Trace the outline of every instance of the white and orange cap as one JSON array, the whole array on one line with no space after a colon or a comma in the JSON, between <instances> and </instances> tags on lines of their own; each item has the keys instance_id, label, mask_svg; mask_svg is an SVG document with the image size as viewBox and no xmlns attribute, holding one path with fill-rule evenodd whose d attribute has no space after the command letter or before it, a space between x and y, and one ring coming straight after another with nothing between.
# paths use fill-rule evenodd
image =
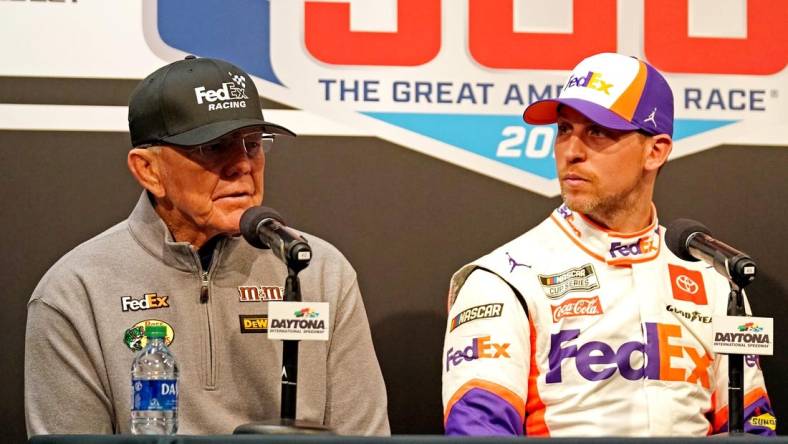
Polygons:
<instances>
[{"instance_id":1,"label":"white and orange cap","mask_svg":"<svg viewBox=\"0 0 788 444\"><path fill-rule=\"evenodd\" d=\"M576 110L592 121L604 127L619 130L642 130L651 134L673 134L673 94L666 80L657 70L645 62L633 57L612 53L600 53L582 60L573 70L557 99L545 99L534 102L526 108L523 117L525 122L531 124L551 124L556 122L558 105L566 105Z\"/></svg>"}]
</instances>

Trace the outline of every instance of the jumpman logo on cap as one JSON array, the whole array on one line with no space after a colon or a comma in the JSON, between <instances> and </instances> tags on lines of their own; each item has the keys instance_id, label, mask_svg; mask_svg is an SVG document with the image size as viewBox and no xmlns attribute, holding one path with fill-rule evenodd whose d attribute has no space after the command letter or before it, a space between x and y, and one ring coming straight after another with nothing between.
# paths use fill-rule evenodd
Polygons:
<instances>
[{"instance_id":1,"label":"jumpman logo on cap","mask_svg":"<svg viewBox=\"0 0 788 444\"><path fill-rule=\"evenodd\" d=\"M655 107L649 115L644 121L644 123L650 121L651 121L655 128L657 127L657 125L655 119L657 108Z\"/></svg>"}]
</instances>

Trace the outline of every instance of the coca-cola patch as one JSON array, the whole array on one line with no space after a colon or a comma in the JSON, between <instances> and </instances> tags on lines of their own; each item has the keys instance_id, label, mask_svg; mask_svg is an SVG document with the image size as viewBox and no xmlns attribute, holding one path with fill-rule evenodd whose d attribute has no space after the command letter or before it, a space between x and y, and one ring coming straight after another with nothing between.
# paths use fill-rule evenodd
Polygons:
<instances>
[{"instance_id":1,"label":"coca-cola patch","mask_svg":"<svg viewBox=\"0 0 788 444\"><path fill-rule=\"evenodd\" d=\"M596 316L604 314L598 295L590 298L569 298L559 305L551 305L552 317L554 323L561 319L566 317L585 316Z\"/></svg>"}]
</instances>

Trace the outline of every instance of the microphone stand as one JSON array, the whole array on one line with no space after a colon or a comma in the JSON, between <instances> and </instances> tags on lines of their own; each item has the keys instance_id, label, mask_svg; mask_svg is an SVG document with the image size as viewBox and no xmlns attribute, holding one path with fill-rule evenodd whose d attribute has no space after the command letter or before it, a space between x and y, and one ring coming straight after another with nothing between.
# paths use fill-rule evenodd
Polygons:
<instances>
[{"instance_id":1,"label":"microphone stand","mask_svg":"<svg viewBox=\"0 0 788 444\"><path fill-rule=\"evenodd\" d=\"M328 435L333 434L331 429L321 424L296 420L297 387L299 340L283 340L280 418L258 422L250 423L239 426L234 430L232 434L260 434L273 435L324 434ZM288 261L287 263L288 275L285 282L285 288L284 301L291 302L298 302L302 301L300 281L297 275L307 265Z\"/></svg>"},{"instance_id":2,"label":"microphone stand","mask_svg":"<svg viewBox=\"0 0 788 444\"><path fill-rule=\"evenodd\" d=\"M728 394L728 407L729 411L728 420L728 429L731 436L744 434L743 423L744 412L743 361L743 354L728 354L728 377L729 381ZM729 294L729 299L727 309L727 316L745 316L744 300L741 287L731 279L730 284L731 290Z\"/></svg>"}]
</instances>

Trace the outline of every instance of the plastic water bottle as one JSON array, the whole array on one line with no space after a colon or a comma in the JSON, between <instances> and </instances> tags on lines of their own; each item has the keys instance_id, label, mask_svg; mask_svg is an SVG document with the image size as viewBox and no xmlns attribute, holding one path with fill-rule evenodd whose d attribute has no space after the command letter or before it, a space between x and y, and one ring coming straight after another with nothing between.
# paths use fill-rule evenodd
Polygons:
<instances>
[{"instance_id":1,"label":"plastic water bottle","mask_svg":"<svg viewBox=\"0 0 788 444\"><path fill-rule=\"evenodd\" d=\"M147 339L147 344L137 355L132 364L131 373L132 395L131 424L131 433L136 435L143 434L172 435L176 433L178 428L177 411L178 387L178 368L174 357L165 344L166 326L159 326L146 326L144 332Z\"/></svg>"}]
</instances>

